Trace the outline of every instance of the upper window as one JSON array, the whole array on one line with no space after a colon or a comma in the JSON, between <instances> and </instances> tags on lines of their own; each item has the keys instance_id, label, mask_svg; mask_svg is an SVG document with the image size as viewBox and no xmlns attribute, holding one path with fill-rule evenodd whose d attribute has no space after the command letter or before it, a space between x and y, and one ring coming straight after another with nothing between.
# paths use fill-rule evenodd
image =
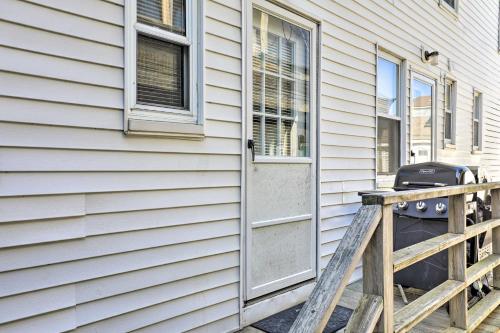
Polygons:
<instances>
[{"instance_id":1,"label":"upper window","mask_svg":"<svg viewBox=\"0 0 500 333\"><path fill-rule=\"evenodd\" d=\"M400 166L401 154L401 146L400 142L401 134L401 114L400 91L400 61L389 55L381 54L377 63L377 174L394 174Z\"/></svg>"},{"instance_id":2,"label":"upper window","mask_svg":"<svg viewBox=\"0 0 500 333\"><path fill-rule=\"evenodd\" d=\"M459 0L439 0L439 6L442 8L447 10L451 13L456 15L458 12L459 4Z\"/></svg>"},{"instance_id":3,"label":"upper window","mask_svg":"<svg viewBox=\"0 0 500 333\"><path fill-rule=\"evenodd\" d=\"M263 156L299 157L310 157L310 151L311 139L310 135L311 119L311 78L312 56L311 51L313 40L310 30L258 9L254 7L253 12L252 55L252 71L253 139L255 143L255 154Z\"/></svg>"},{"instance_id":4,"label":"upper window","mask_svg":"<svg viewBox=\"0 0 500 333\"><path fill-rule=\"evenodd\" d=\"M473 109L473 119L472 138L472 142L473 150L482 150L482 112L483 102L482 97L483 99L482 93L476 91L474 92Z\"/></svg>"},{"instance_id":5,"label":"upper window","mask_svg":"<svg viewBox=\"0 0 500 333\"><path fill-rule=\"evenodd\" d=\"M444 136L445 144L455 144L455 138L456 106L456 81L446 80L445 83L445 92L444 100L445 98L444 127Z\"/></svg>"},{"instance_id":6,"label":"upper window","mask_svg":"<svg viewBox=\"0 0 500 333\"><path fill-rule=\"evenodd\" d=\"M133 0L126 2L127 8L126 75L127 79L126 102L129 119L135 119L165 121L197 124L201 123L199 103L199 97L201 76L198 70L200 64L197 45L199 39L197 25L198 9L196 0Z\"/></svg>"}]
</instances>

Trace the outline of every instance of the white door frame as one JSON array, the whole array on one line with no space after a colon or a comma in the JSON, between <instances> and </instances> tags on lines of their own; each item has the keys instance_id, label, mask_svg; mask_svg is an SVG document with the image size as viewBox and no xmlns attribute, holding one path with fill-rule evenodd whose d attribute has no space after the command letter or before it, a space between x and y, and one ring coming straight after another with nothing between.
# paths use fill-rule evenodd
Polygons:
<instances>
[{"instance_id":1,"label":"white door frame","mask_svg":"<svg viewBox=\"0 0 500 333\"><path fill-rule=\"evenodd\" d=\"M427 75L412 70L410 74L410 107L408 120L409 126L409 147L408 152L411 165L412 163L411 153L413 140L412 139L412 133L411 129L412 115L414 107L413 98L413 80L415 79L428 84L432 85L432 97L431 101L432 105L431 112L431 122L432 126L431 133L431 161L437 161L437 94L437 79L431 77Z\"/></svg>"},{"instance_id":2,"label":"white door frame","mask_svg":"<svg viewBox=\"0 0 500 333\"><path fill-rule=\"evenodd\" d=\"M280 308L285 309L305 301L310 293L311 283L308 288L303 287L283 293L245 308L246 276L246 255L247 230L246 169L246 162L249 154L247 146L248 131L247 127L252 108L251 99L252 76L249 67L252 57L251 45L252 41L252 9L254 3L264 3L264 0L243 0L242 5L242 69L241 73L242 85L242 124L241 133L242 137L241 144L241 178L240 233L240 328L244 327L269 315L282 310L270 307L269 303L274 304L279 298ZM315 187L313 194L312 218L316 226L316 277L320 275L321 269L320 262L321 258L320 225L320 198L321 194L320 185L320 109L321 37L321 19L309 12L307 8L302 8L302 2L291 0L273 0L273 5L284 11L289 11L298 15L316 25L316 36L315 34L316 45L314 58L315 62L311 69L316 71L316 79L311 81L311 98L315 101L314 106L311 110L311 127L315 127L310 132L315 134L311 138L312 158L316 167L312 171L315 176L312 183Z\"/></svg>"}]
</instances>

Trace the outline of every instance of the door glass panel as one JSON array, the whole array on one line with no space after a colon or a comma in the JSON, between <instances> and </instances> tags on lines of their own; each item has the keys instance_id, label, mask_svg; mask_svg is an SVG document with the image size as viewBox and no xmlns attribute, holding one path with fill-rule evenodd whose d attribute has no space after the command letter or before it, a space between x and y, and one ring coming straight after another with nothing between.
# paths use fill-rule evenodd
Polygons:
<instances>
[{"instance_id":1,"label":"door glass panel","mask_svg":"<svg viewBox=\"0 0 500 333\"><path fill-rule=\"evenodd\" d=\"M433 89L433 85L413 78L412 87L412 96L411 125L411 154L412 152L411 162L418 163L431 161L432 155L432 131Z\"/></svg>"},{"instance_id":2,"label":"door glass panel","mask_svg":"<svg viewBox=\"0 0 500 333\"><path fill-rule=\"evenodd\" d=\"M311 64L310 49L310 32L300 27L254 8L253 13L253 67L252 72L253 86L253 112L254 116L253 135L257 155L296 157L305 157L310 156L310 68Z\"/></svg>"}]
</instances>

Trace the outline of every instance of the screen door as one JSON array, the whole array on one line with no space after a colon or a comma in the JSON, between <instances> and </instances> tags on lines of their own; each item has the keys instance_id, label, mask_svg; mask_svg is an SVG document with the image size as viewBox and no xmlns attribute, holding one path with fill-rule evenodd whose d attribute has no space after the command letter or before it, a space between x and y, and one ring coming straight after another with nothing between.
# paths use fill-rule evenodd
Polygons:
<instances>
[{"instance_id":1,"label":"screen door","mask_svg":"<svg viewBox=\"0 0 500 333\"><path fill-rule=\"evenodd\" d=\"M245 288L247 300L267 294L316 277L316 236L315 125L315 83L316 25L309 21L282 8L263 1L254 1L248 26L249 53L249 95L247 103L247 130L248 148L246 156L246 243Z\"/></svg>"}]
</instances>

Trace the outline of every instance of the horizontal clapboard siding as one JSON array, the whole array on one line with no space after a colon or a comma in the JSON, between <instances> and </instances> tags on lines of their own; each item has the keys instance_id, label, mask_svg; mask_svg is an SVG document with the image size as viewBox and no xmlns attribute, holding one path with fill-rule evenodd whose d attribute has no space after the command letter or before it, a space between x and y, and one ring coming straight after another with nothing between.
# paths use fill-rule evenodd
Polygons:
<instances>
[{"instance_id":1,"label":"horizontal clapboard siding","mask_svg":"<svg viewBox=\"0 0 500 333\"><path fill-rule=\"evenodd\" d=\"M241 125L242 116L241 57L241 6L239 1L206 1L206 61L205 140L199 141L123 136L123 24L124 12L123 1L100 1L71 2L60 0L23 1L7 0L0 3L0 254L2 258L0 270L0 330L49 332L73 330L98 332L139 330L152 331L197 330L206 326L219 331L230 331L239 328L239 292Z\"/></svg>"},{"instance_id":2,"label":"horizontal clapboard siding","mask_svg":"<svg viewBox=\"0 0 500 333\"><path fill-rule=\"evenodd\" d=\"M239 327L241 132L243 114L241 0L205 0L205 139L197 141L123 135L124 0L67 1L63 0L2 0L0 6L0 257L0 331L60 331L102 332L138 330L147 332L170 331L215 332L233 331ZM486 167L492 179L500 179L500 82L500 57L497 51L497 2L488 0L461 1L458 20L438 6L438 0L424 1L348 0L311 0L307 2L292 1L295 10L308 13L321 20L320 161L320 269L325 268L361 204L357 192L376 187L376 45L408 61L407 101L410 105L410 72L419 72L437 80L437 120L438 160ZM446 74L448 57L454 64L453 78L458 81L457 140L455 149L443 148L444 93L441 77ZM471 155L473 88L484 93L483 154ZM420 59L420 45L440 51L441 57L439 66L424 65ZM351 280L362 277L358 266Z\"/></svg>"}]
</instances>

